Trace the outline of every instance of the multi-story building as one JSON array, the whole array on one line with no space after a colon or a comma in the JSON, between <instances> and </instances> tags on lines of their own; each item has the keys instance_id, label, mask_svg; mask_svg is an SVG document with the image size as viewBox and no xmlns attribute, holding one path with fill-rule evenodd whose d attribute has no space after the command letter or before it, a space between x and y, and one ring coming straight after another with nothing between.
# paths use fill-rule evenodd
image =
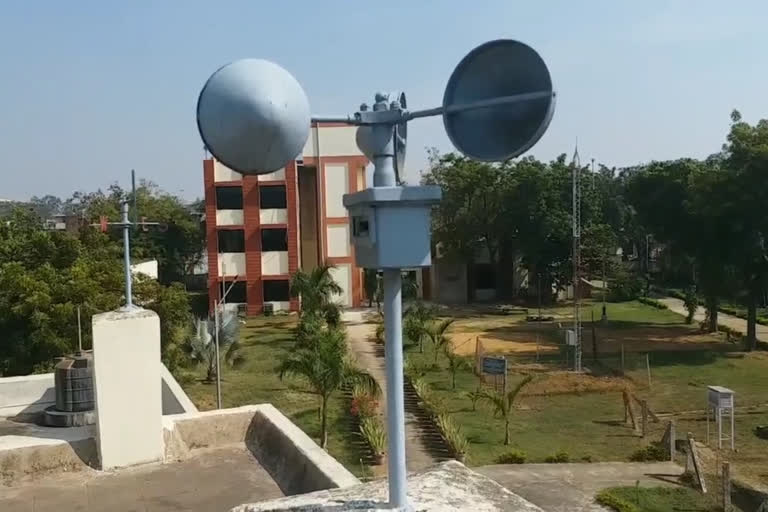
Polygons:
<instances>
[{"instance_id":1,"label":"multi-story building","mask_svg":"<svg viewBox=\"0 0 768 512\"><path fill-rule=\"evenodd\" d=\"M334 264L333 275L343 291L337 299L343 306L359 306L363 297L362 270L355 266L346 208L342 204L342 195L365 188L365 168L368 162L355 143L355 127L328 123L312 126L310 135L301 155L276 172L255 176L242 176L214 159L205 159L203 163L205 189L209 303L211 310L226 288L235 282L225 299L227 303L247 304L247 314L259 314L266 303L271 303L275 310L298 310L298 301L289 294L289 279L299 268L310 270L322 263Z\"/></svg>"}]
</instances>

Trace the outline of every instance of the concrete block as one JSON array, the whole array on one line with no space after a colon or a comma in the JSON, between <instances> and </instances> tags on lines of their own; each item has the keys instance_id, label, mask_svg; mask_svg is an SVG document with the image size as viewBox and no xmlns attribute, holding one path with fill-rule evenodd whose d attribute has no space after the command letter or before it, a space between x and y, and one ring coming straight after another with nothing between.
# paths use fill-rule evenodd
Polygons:
<instances>
[{"instance_id":1,"label":"concrete block","mask_svg":"<svg viewBox=\"0 0 768 512\"><path fill-rule=\"evenodd\" d=\"M97 442L102 469L106 470L121 467L162 460L164 451L162 428L162 395L159 383L161 379L160 325L158 314L151 311L138 308L131 311L115 311L92 316L95 396L97 416Z\"/></svg>"},{"instance_id":2,"label":"concrete block","mask_svg":"<svg viewBox=\"0 0 768 512\"><path fill-rule=\"evenodd\" d=\"M412 509L421 512L459 512L463 511L484 512L544 512L540 508L486 477L467 468L459 462L451 461L435 466L423 473L408 475L408 499ZM363 512L392 511L387 502L387 480L375 481L350 487L327 490L234 507L230 512L332 512L354 511Z\"/></svg>"}]
</instances>

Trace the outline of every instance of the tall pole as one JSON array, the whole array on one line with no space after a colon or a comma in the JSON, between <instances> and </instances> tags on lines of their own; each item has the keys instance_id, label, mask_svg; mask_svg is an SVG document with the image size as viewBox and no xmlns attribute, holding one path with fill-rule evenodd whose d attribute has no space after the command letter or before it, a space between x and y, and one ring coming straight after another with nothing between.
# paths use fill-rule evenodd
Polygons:
<instances>
[{"instance_id":1,"label":"tall pole","mask_svg":"<svg viewBox=\"0 0 768 512\"><path fill-rule=\"evenodd\" d=\"M135 170L132 168L131 172L132 194L134 223L138 224L139 216L138 218L137 198L136 187Z\"/></svg>"},{"instance_id":2,"label":"tall pole","mask_svg":"<svg viewBox=\"0 0 768 512\"><path fill-rule=\"evenodd\" d=\"M126 304L124 308L126 310L132 310L134 307L132 300L132 280L130 264L130 233L131 223L129 220L129 208L127 200L121 203L121 215L122 213L121 223L123 226L124 264L125 296Z\"/></svg>"},{"instance_id":3,"label":"tall pole","mask_svg":"<svg viewBox=\"0 0 768 512\"><path fill-rule=\"evenodd\" d=\"M602 281L603 279L602 294L602 312L601 321L605 322L607 319L607 313L606 298L607 294L606 267L606 257L604 254L603 259L603 269L602 267L603 272Z\"/></svg>"},{"instance_id":4,"label":"tall pole","mask_svg":"<svg viewBox=\"0 0 768 512\"><path fill-rule=\"evenodd\" d=\"M385 349L387 418L388 456L388 475L389 507L399 510L407 510L406 457L405 448L403 368L402 321L402 283L401 270L397 268L388 268L383 270L384 315L386 344ZM374 187L396 187L397 183L394 165L394 129L392 125L380 124L372 127L374 137L389 141L373 154L374 172L373 177ZM389 110L391 108L400 108L398 103L389 104L387 94L376 93L373 111Z\"/></svg>"},{"instance_id":5,"label":"tall pole","mask_svg":"<svg viewBox=\"0 0 768 512\"><path fill-rule=\"evenodd\" d=\"M388 452L389 458L388 464L389 494L390 505L396 508L404 508L406 504L406 472L404 418L403 360L402 341L402 281L400 269L385 269L383 273L384 313L386 341L385 346L386 372Z\"/></svg>"},{"instance_id":6,"label":"tall pole","mask_svg":"<svg viewBox=\"0 0 768 512\"><path fill-rule=\"evenodd\" d=\"M573 312L574 316L573 325L575 339L574 370L578 372L582 370L582 353L580 311L580 300L578 291L579 285L580 255L580 204L581 200L580 181L580 162L577 147L573 155L572 168L572 194L573 254Z\"/></svg>"},{"instance_id":7,"label":"tall pole","mask_svg":"<svg viewBox=\"0 0 768 512\"><path fill-rule=\"evenodd\" d=\"M77 308L77 317L78 339L78 354L79 356L82 352L82 342L81 319L81 309L79 305Z\"/></svg>"},{"instance_id":8,"label":"tall pole","mask_svg":"<svg viewBox=\"0 0 768 512\"><path fill-rule=\"evenodd\" d=\"M217 405L217 409L221 409L222 407L221 385L220 376L220 368L219 345L219 311L220 305L218 302L214 311L215 344L215 354L216 362L215 366L216 370L216 385Z\"/></svg>"}]
</instances>

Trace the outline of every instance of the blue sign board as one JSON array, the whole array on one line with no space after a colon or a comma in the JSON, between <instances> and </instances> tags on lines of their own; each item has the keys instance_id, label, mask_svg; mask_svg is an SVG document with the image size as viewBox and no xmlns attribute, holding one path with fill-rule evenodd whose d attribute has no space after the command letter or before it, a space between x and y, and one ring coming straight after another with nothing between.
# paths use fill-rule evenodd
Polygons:
<instances>
[{"instance_id":1,"label":"blue sign board","mask_svg":"<svg viewBox=\"0 0 768 512\"><path fill-rule=\"evenodd\" d=\"M506 369L506 359L502 357L483 357L482 362L482 369L483 373L491 375L504 375L507 373Z\"/></svg>"}]
</instances>

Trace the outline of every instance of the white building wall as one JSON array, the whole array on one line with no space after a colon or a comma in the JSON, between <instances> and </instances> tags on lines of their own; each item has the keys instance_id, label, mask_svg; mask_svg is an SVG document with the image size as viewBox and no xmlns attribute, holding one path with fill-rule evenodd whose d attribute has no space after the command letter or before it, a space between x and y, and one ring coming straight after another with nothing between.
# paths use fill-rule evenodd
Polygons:
<instances>
[{"instance_id":1,"label":"white building wall","mask_svg":"<svg viewBox=\"0 0 768 512\"><path fill-rule=\"evenodd\" d=\"M219 277L224 275L223 270L226 270L226 276L244 276L246 273L246 262L245 253L219 253L218 262Z\"/></svg>"},{"instance_id":2,"label":"white building wall","mask_svg":"<svg viewBox=\"0 0 768 512\"><path fill-rule=\"evenodd\" d=\"M272 304L273 306L274 311L289 311L290 309L290 302L286 301L266 301L263 303L268 304Z\"/></svg>"},{"instance_id":3,"label":"white building wall","mask_svg":"<svg viewBox=\"0 0 768 512\"><path fill-rule=\"evenodd\" d=\"M288 263L288 251L270 251L261 253L261 270L262 274L267 276L288 274L289 270Z\"/></svg>"},{"instance_id":4,"label":"white building wall","mask_svg":"<svg viewBox=\"0 0 768 512\"><path fill-rule=\"evenodd\" d=\"M338 283L342 290L341 294L335 297L336 301L343 306L352 307L352 296L351 292L352 288L351 281L351 264L339 264L332 268L330 272L334 280Z\"/></svg>"},{"instance_id":5,"label":"white building wall","mask_svg":"<svg viewBox=\"0 0 768 512\"><path fill-rule=\"evenodd\" d=\"M286 169L282 168L278 170L271 173L263 174L258 176L258 181L277 181L285 179L285 170Z\"/></svg>"},{"instance_id":6,"label":"white building wall","mask_svg":"<svg viewBox=\"0 0 768 512\"><path fill-rule=\"evenodd\" d=\"M143 261L145 262L136 263L131 265L131 271L134 276L138 275L142 275L147 277L151 279L158 279L158 261L156 260Z\"/></svg>"},{"instance_id":7,"label":"white building wall","mask_svg":"<svg viewBox=\"0 0 768 512\"><path fill-rule=\"evenodd\" d=\"M287 209L261 209L259 214L260 216L260 224L285 224L288 220Z\"/></svg>"},{"instance_id":8,"label":"white building wall","mask_svg":"<svg viewBox=\"0 0 768 512\"><path fill-rule=\"evenodd\" d=\"M348 166L344 163L338 163L330 164L325 164L325 192L324 197L326 209L326 217L343 217L347 216L347 211L342 202L343 195L349 192Z\"/></svg>"},{"instance_id":9,"label":"white building wall","mask_svg":"<svg viewBox=\"0 0 768 512\"><path fill-rule=\"evenodd\" d=\"M350 247L349 224L331 224L327 226L327 237L328 257L346 257L350 255Z\"/></svg>"},{"instance_id":10,"label":"white building wall","mask_svg":"<svg viewBox=\"0 0 768 512\"><path fill-rule=\"evenodd\" d=\"M218 161L214 159L214 182L231 181L237 181L242 179L242 175L230 169Z\"/></svg>"},{"instance_id":11,"label":"white building wall","mask_svg":"<svg viewBox=\"0 0 768 512\"><path fill-rule=\"evenodd\" d=\"M357 156L362 154L356 143L356 133L357 127L353 126L336 126L332 127L320 127L319 138L320 156ZM313 127L303 150L304 157L317 157L317 142L318 137L317 128Z\"/></svg>"},{"instance_id":12,"label":"white building wall","mask_svg":"<svg viewBox=\"0 0 768 512\"><path fill-rule=\"evenodd\" d=\"M232 209L230 210L216 210L216 222L217 226L244 225L244 214L242 209Z\"/></svg>"}]
</instances>

